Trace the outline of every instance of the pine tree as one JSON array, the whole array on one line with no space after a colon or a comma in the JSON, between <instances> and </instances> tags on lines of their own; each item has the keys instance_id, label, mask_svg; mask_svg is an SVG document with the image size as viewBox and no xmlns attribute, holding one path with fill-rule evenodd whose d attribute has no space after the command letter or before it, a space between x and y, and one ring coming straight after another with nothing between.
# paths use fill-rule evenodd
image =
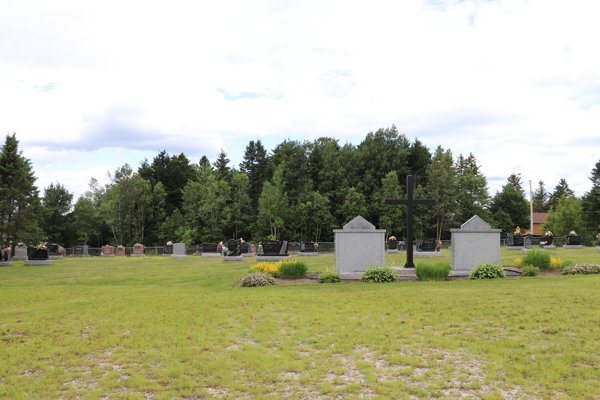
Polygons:
<instances>
[{"instance_id":1,"label":"pine tree","mask_svg":"<svg viewBox=\"0 0 600 400\"><path fill-rule=\"evenodd\" d=\"M44 216L41 224L48 241L60 244L66 246L69 239L71 227L68 214L71 210L72 204L73 194L68 191L64 186L57 182L55 186L52 182L44 191L44 198L42 199Z\"/></svg>"},{"instance_id":2,"label":"pine tree","mask_svg":"<svg viewBox=\"0 0 600 400\"><path fill-rule=\"evenodd\" d=\"M517 226L524 227L529 225L530 210L529 203L525 197L524 192L518 188L520 185L520 178L513 174L509 179L506 185L502 186L502 190L493 197L490 203L490 210L494 222L494 226L502 229L504 234L512 233Z\"/></svg>"},{"instance_id":3,"label":"pine tree","mask_svg":"<svg viewBox=\"0 0 600 400\"><path fill-rule=\"evenodd\" d=\"M592 183L592 187L589 192L586 192L582 200L582 205L585 225L592 235L595 236L600 232L600 159L595 165L595 169L592 169L590 179Z\"/></svg>"},{"instance_id":4,"label":"pine tree","mask_svg":"<svg viewBox=\"0 0 600 400\"><path fill-rule=\"evenodd\" d=\"M39 241L42 237L42 232L37 223L40 218L41 211L40 206L39 193L35 185L36 179L29 160L23 157L18 148L19 143L14 132L13 136L7 134L5 142L1 149L0 158L0 222L0 238L6 244L21 241L32 243Z\"/></svg>"},{"instance_id":5,"label":"pine tree","mask_svg":"<svg viewBox=\"0 0 600 400\"><path fill-rule=\"evenodd\" d=\"M268 161L267 153L260 140L255 141L250 141L246 147L243 160L240 164L240 171L248 175L250 187L249 194L252 202L252 206L255 214L258 207L258 201L262 191L262 187L267 178L266 173Z\"/></svg>"},{"instance_id":6,"label":"pine tree","mask_svg":"<svg viewBox=\"0 0 600 400\"><path fill-rule=\"evenodd\" d=\"M540 180L537 187L534 192L533 197L533 212L548 212L548 206L549 194L546 190L544 181Z\"/></svg>"},{"instance_id":7,"label":"pine tree","mask_svg":"<svg viewBox=\"0 0 600 400\"><path fill-rule=\"evenodd\" d=\"M471 154L465 159L462 154L457 158L456 167L458 175L458 193L460 194L457 199L458 207L457 215L454 221L461 225L475 215L477 215L487 221L491 221L491 217L487 208L490 198L487 186L487 179L479 170L475 156Z\"/></svg>"},{"instance_id":8,"label":"pine tree","mask_svg":"<svg viewBox=\"0 0 600 400\"><path fill-rule=\"evenodd\" d=\"M227 154L222 148L219 154L218 153L217 159L213 164L214 169L218 179L229 179L230 172L230 168L228 165L231 160L227 158Z\"/></svg>"},{"instance_id":9,"label":"pine tree","mask_svg":"<svg viewBox=\"0 0 600 400\"><path fill-rule=\"evenodd\" d=\"M432 212L436 220L436 240L440 240L444 229L448 229L454 215L457 209L458 189L458 176L453 161L451 150L444 151L441 146L438 146L430 164L427 169L427 175L428 183L427 190L428 198L436 200L436 204L432 208Z\"/></svg>"},{"instance_id":10,"label":"pine tree","mask_svg":"<svg viewBox=\"0 0 600 400\"><path fill-rule=\"evenodd\" d=\"M556 210L556 208L561 197L566 196L574 196L574 191L570 189L568 184L565 179L560 179L559 183L556 186L554 192L550 196L548 202L548 209L552 208Z\"/></svg>"}]
</instances>

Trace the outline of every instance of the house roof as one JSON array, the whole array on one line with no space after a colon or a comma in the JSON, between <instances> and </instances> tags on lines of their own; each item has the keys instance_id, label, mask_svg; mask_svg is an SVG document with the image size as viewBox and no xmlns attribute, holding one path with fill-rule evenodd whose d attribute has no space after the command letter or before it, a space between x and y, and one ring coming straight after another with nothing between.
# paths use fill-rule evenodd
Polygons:
<instances>
[{"instance_id":1,"label":"house roof","mask_svg":"<svg viewBox=\"0 0 600 400\"><path fill-rule=\"evenodd\" d=\"M547 218L548 214L549 213L533 213L533 223L544 223Z\"/></svg>"}]
</instances>

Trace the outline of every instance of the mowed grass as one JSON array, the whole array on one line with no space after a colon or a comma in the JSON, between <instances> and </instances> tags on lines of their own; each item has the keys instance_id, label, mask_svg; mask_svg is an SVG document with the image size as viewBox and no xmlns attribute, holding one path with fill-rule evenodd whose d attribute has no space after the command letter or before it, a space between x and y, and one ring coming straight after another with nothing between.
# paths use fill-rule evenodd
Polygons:
<instances>
[{"instance_id":1,"label":"mowed grass","mask_svg":"<svg viewBox=\"0 0 600 400\"><path fill-rule=\"evenodd\" d=\"M24 267L22 261L0 269L0 399L188 399L211 398L246 399L428 398L533 399L599 399L600 393L600 276L563 276L474 281L283 285L258 288L239 288L234 286L254 261L235 263L197 257L179 260L159 256L147 258L100 258L55 260L52 266ZM332 255L303 258L310 272L323 272L333 267ZM404 254L386 256L386 265L400 265ZM503 265L523 253L502 251ZM581 254L589 262L599 261L600 256L584 250ZM570 250L568 258L578 261L578 253Z\"/></svg>"}]
</instances>

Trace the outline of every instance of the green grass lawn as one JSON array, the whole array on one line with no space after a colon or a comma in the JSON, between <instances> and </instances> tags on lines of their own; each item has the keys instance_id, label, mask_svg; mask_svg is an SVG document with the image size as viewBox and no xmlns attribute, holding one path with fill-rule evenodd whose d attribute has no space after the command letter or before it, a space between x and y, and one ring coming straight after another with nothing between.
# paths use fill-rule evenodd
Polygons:
<instances>
[{"instance_id":1,"label":"green grass lawn","mask_svg":"<svg viewBox=\"0 0 600 400\"><path fill-rule=\"evenodd\" d=\"M24 267L22 261L0 269L0 399L188 399L211 398L252 399L453 398L509 399L600 399L600 275L564 276L472 281L285 285L257 288L235 288L254 260L235 263L197 257L175 260L159 256L148 258L99 258L54 260L52 266ZM556 250L551 254L576 261L600 262L600 252ZM333 255L300 258L309 265L309 272L323 272L333 267ZM512 260L523 253L502 251L502 265L514 265ZM403 265L404 254L385 256L387 265ZM438 262L438 258L414 261ZM442 258L451 261L450 251Z\"/></svg>"}]
</instances>

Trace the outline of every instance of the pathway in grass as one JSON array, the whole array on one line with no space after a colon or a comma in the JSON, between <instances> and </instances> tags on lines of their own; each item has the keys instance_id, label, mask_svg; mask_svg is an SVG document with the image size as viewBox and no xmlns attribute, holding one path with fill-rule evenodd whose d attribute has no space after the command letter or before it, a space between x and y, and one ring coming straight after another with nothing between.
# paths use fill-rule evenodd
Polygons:
<instances>
[{"instance_id":1,"label":"pathway in grass","mask_svg":"<svg viewBox=\"0 0 600 400\"><path fill-rule=\"evenodd\" d=\"M229 263L196 257L182 260L154 258L59 260L51 267L24 267L21 262L0 270L0 339L0 398L20 399L43 398L126 399L263 398L427 398L431 397L500 399L505 398L568 398L597 399L600 394L599 376L600 350L600 276L580 276L508 279L495 281L409 282L374 284L295 285L258 288L234 287L253 262ZM331 266L331 255L306 259L310 272L324 271Z\"/></svg>"}]
</instances>

